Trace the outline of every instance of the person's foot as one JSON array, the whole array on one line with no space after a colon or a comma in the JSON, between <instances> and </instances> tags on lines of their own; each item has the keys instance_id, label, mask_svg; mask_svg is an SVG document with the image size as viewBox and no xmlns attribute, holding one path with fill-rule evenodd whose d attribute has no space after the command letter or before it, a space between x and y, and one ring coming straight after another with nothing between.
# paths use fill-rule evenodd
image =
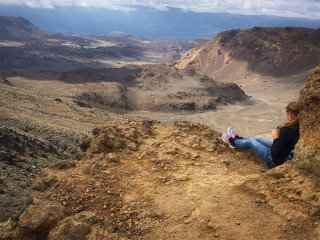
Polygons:
<instances>
[{"instance_id":1,"label":"person's foot","mask_svg":"<svg viewBox=\"0 0 320 240\"><path fill-rule=\"evenodd\" d=\"M222 140L229 145L230 148L235 148L235 146L234 145L230 143L229 139L232 138L231 136L225 133L223 133L222 136Z\"/></svg>"},{"instance_id":2,"label":"person's foot","mask_svg":"<svg viewBox=\"0 0 320 240\"><path fill-rule=\"evenodd\" d=\"M233 138L239 137L239 135L234 131L232 127L228 127L227 132L227 134Z\"/></svg>"}]
</instances>

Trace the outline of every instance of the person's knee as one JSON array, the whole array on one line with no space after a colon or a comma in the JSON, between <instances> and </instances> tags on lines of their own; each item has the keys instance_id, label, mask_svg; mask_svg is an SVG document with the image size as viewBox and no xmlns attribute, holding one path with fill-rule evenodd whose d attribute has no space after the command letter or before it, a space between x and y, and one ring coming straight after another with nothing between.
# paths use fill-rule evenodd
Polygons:
<instances>
[{"instance_id":1,"label":"person's knee","mask_svg":"<svg viewBox=\"0 0 320 240\"><path fill-rule=\"evenodd\" d=\"M258 138L253 138L253 140L252 138L250 142L253 143L258 143L259 142Z\"/></svg>"},{"instance_id":2,"label":"person's knee","mask_svg":"<svg viewBox=\"0 0 320 240\"><path fill-rule=\"evenodd\" d=\"M252 148L252 147L257 145L259 142L257 139L258 138L254 138L249 141L248 142L249 147Z\"/></svg>"}]
</instances>

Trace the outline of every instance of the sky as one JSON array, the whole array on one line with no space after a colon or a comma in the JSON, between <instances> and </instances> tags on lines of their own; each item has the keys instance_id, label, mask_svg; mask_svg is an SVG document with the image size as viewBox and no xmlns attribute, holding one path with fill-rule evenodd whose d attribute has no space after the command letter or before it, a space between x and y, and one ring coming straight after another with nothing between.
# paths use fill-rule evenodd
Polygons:
<instances>
[{"instance_id":1,"label":"sky","mask_svg":"<svg viewBox=\"0 0 320 240\"><path fill-rule=\"evenodd\" d=\"M84 7L99 7L116 10L127 11L135 11L136 6L144 6L153 8L162 11L168 11L170 7L178 8L184 11L203 12L226 12L234 14L257 15L274 15L286 17L298 17L314 19L320 19L320 0L0 0L0 5L14 5L27 6L33 8L51 8L67 6L69 7L73 6Z\"/></svg>"}]
</instances>

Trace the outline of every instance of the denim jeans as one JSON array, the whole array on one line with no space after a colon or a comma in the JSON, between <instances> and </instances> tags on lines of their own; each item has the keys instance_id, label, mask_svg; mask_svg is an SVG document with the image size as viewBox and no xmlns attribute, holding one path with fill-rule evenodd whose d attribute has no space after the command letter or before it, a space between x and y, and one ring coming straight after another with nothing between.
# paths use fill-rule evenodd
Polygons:
<instances>
[{"instance_id":1,"label":"denim jeans","mask_svg":"<svg viewBox=\"0 0 320 240\"><path fill-rule=\"evenodd\" d=\"M272 160L271 147L273 143L270 141L260 138L243 138L241 139L235 139L234 144L239 147L245 149L249 148L253 150L268 166L270 168L276 167Z\"/></svg>"}]
</instances>

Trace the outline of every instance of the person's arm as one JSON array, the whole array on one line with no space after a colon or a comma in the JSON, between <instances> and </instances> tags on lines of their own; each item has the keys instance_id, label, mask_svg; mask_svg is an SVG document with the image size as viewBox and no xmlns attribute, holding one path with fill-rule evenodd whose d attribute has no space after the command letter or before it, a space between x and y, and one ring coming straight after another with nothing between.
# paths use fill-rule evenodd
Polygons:
<instances>
[{"instance_id":1,"label":"person's arm","mask_svg":"<svg viewBox=\"0 0 320 240\"><path fill-rule=\"evenodd\" d=\"M272 156L275 163L277 164L277 160L284 156L283 155L283 154L287 147L289 143L289 141L292 137L292 133L289 129L283 128L280 132L279 137L274 139L271 150Z\"/></svg>"},{"instance_id":2,"label":"person's arm","mask_svg":"<svg viewBox=\"0 0 320 240\"><path fill-rule=\"evenodd\" d=\"M277 130L273 130L272 135L273 140L277 138L279 138L279 131Z\"/></svg>"}]
</instances>

